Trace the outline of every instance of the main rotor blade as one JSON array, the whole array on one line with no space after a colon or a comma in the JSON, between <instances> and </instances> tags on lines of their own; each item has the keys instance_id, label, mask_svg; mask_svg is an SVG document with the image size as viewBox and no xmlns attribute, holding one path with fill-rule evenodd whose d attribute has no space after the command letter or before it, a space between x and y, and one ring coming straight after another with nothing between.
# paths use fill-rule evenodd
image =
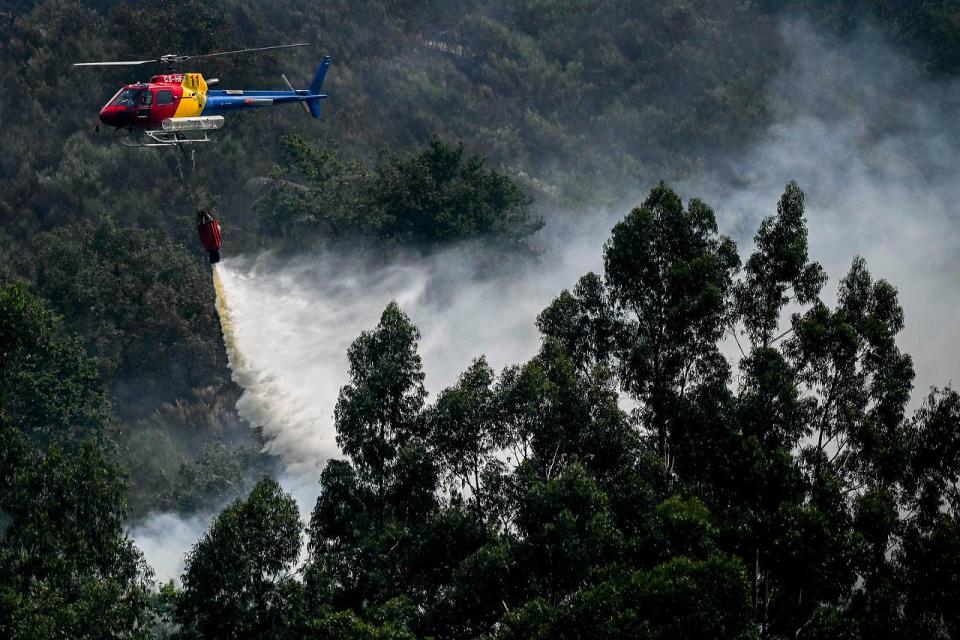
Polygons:
<instances>
[{"instance_id":1,"label":"main rotor blade","mask_svg":"<svg viewBox=\"0 0 960 640\"><path fill-rule=\"evenodd\" d=\"M170 65L185 62L192 59L213 57L253 52L308 46L310 43L297 43L293 44L279 45L203 54L189 55L166 54L158 58L149 60L115 61L92 62L74 63L73 66L124 66L139 65L151 63L167 64Z\"/></svg>"},{"instance_id":2,"label":"main rotor blade","mask_svg":"<svg viewBox=\"0 0 960 640\"><path fill-rule=\"evenodd\" d=\"M307 46L311 43L296 43L294 44L278 45L265 47L253 48L238 50L186 56L185 57L189 59L203 58L251 52L289 48Z\"/></svg>"},{"instance_id":3,"label":"main rotor blade","mask_svg":"<svg viewBox=\"0 0 960 640\"><path fill-rule=\"evenodd\" d=\"M139 65L149 63L157 62L157 60L124 61L114 61L74 63L72 66L118 66Z\"/></svg>"}]
</instances>

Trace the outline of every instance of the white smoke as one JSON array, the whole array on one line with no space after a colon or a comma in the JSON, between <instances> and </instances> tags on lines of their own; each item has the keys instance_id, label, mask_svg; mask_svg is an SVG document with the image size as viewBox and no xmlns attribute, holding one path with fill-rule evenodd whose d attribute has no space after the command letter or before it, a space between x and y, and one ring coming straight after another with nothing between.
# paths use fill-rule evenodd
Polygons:
<instances>
[{"instance_id":1,"label":"white smoke","mask_svg":"<svg viewBox=\"0 0 960 640\"><path fill-rule=\"evenodd\" d=\"M332 419L339 390L348 380L347 348L362 331L373 328L389 301L396 300L423 334L420 344L428 390L433 393L453 383L474 358L484 354L495 369L524 360L535 353L538 340L533 319L563 287L572 287L581 274L600 265L599 245L615 219L615 214L586 217L561 234L556 227L539 237L544 253L534 262L487 255L476 245L459 246L428 257L400 257L386 265L373 266L364 258L328 249L288 258L269 253L254 257L225 259L220 270L232 324L234 347L241 357L230 357L235 379L244 389L237 411L252 424L261 427L268 440L267 451L284 459L290 476L317 477L326 460L339 455Z\"/></svg>"},{"instance_id":2,"label":"white smoke","mask_svg":"<svg viewBox=\"0 0 960 640\"><path fill-rule=\"evenodd\" d=\"M427 258L399 257L386 266L329 248L298 256L267 254L226 259L220 268L234 331L232 365L236 381L245 389L237 408L253 425L262 426L269 452L281 457L289 469L283 485L294 492L306 517L316 496L316 477L327 460L338 455L332 416L338 392L347 379L346 349L362 330L372 329L389 300L397 300L423 334L420 349L431 394L452 383L473 358L484 353L495 369L529 359L539 346L534 317L564 288L571 287L584 272L601 269L603 244L611 228L662 177L685 198L701 197L715 208L721 231L735 239L744 258L752 249L752 237L761 218L772 213L787 180L796 180L807 194L811 257L822 262L831 276L830 295L856 255L864 255L874 277L888 279L899 288L907 323L899 344L915 358L918 391L950 381L960 359L960 299L957 219L960 146L954 122L960 107L960 84L931 82L916 65L866 33L844 42L817 33L803 21L785 24L781 34L793 58L787 69L767 88L777 121L748 150L738 149L699 176L653 176L612 211L553 216L536 240L544 252L537 261L495 259L497 269L476 245L456 247ZM151 527L136 529L134 537L160 575L202 534L202 527L182 536L180 525L159 515Z\"/></svg>"},{"instance_id":3,"label":"white smoke","mask_svg":"<svg viewBox=\"0 0 960 640\"><path fill-rule=\"evenodd\" d=\"M898 288L907 321L899 346L914 357L917 374L915 400L931 386L948 384L960 363L960 249L957 223L960 219L960 130L955 126L960 100L960 82L932 82L915 61L905 58L867 32L844 41L817 33L805 22L786 23L781 31L792 57L792 65L772 83L767 92L777 111L777 122L753 148L727 159L714 173L679 183L682 192L702 197L716 208L721 228L736 239L744 258L749 254L758 220L772 212L787 180L796 180L806 193L811 258L822 262L831 279L826 293L833 294L855 255L863 255L874 278L884 278Z\"/></svg>"},{"instance_id":4,"label":"white smoke","mask_svg":"<svg viewBox=\"0 0 960 640\"><path fill-rule=\"evenodd\" d=\"M173 580L179 583L185 564L185 555L201 537L213 518L212 514L196 514L187 516L171 513L157 513L149 516L131 529L130 535L155 573L155 580L161 584Z\"/></svg>"}]
</instances>

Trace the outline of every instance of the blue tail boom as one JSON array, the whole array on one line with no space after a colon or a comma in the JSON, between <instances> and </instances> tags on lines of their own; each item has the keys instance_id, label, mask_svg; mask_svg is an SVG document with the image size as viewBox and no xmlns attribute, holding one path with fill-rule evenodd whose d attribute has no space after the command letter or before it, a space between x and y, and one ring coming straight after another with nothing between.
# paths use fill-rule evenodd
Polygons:
<instances>
[{"instance_id":1,"label":"blue tail boom","mask_svg":"<svg viewBox=\"0 0 960 640\"><path fill-rule=\"evenodd\" d=\"M321 116L320 101L328 96L320 92L332 60L328 55L322 61L314 77L309 89L294 89L283 91L208 90L202 116L221 115L232 112L273 105L297 102L306 103L311 115L318 120Z\"/></svg>"}]
</instances>

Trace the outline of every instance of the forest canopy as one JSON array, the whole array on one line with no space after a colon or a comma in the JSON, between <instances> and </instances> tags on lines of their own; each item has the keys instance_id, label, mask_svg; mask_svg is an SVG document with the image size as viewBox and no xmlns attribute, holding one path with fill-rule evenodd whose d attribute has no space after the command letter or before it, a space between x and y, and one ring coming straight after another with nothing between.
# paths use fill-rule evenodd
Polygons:
<instances>
[{"instance_id":1,"label":"forest canopy","mask_svg":"<svg viewBox=\"0 0 960 640\"><path fill-rule=\"evenodd\" d=\"M950 573L960 541L955 500L960 463L960 398L952 389L933 389L913 416L906 411L914 377L911 359L896 347L904 319L894 286L873 276L859 257L841 279L837 304L831 308L819 297L827 275L808 255L804 193L791 182L772 216L763 220L743 267L734 244L719 234L711 207L695 198L687 203L662 183L615 227L604 249L604 273L585 275L573 291L564 291L540 314L541 348L531 360L495 373L481 357L431 403L426 402L419 332L396 302L386 307L377 326L359 336L349 349L350 382L341 389L335 418L339 446L348 458L330 461L322 474L320 496L308 520L300 521L293 500L268 479L222 514L189 557L174 619L208 637L228 619L234 636L450 637L563 638L934 637L958 631L951 600L958 594ZM743 327L742 357L735 368L718 346L730 325ZM227 602L211 572L222 566L236 572L222 578L238 585ZM297 555L304 526L309 559L297 580ZM623 410L617 390L627 393L638 409Z\"/></svg>"}]
</instances>

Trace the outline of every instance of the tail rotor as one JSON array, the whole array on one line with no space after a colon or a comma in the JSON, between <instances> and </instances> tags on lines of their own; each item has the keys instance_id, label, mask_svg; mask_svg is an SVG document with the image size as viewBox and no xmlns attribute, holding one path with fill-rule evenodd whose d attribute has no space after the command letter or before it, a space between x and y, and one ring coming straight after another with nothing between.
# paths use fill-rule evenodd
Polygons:
<instances>
[{"instance_id":1,"label":"tail rotor","mask_svg":"<svg viewBox=\"0 0 960 640\"><path fill-rule=\"evenodd\" d=\"M281 73L281 77L291 92L296 92L296 91L292 84L288 79L285 74ZM304 102L298 103L301 105L305 113L310 114L310 110Z\"/></svg>"}]
</instances>

